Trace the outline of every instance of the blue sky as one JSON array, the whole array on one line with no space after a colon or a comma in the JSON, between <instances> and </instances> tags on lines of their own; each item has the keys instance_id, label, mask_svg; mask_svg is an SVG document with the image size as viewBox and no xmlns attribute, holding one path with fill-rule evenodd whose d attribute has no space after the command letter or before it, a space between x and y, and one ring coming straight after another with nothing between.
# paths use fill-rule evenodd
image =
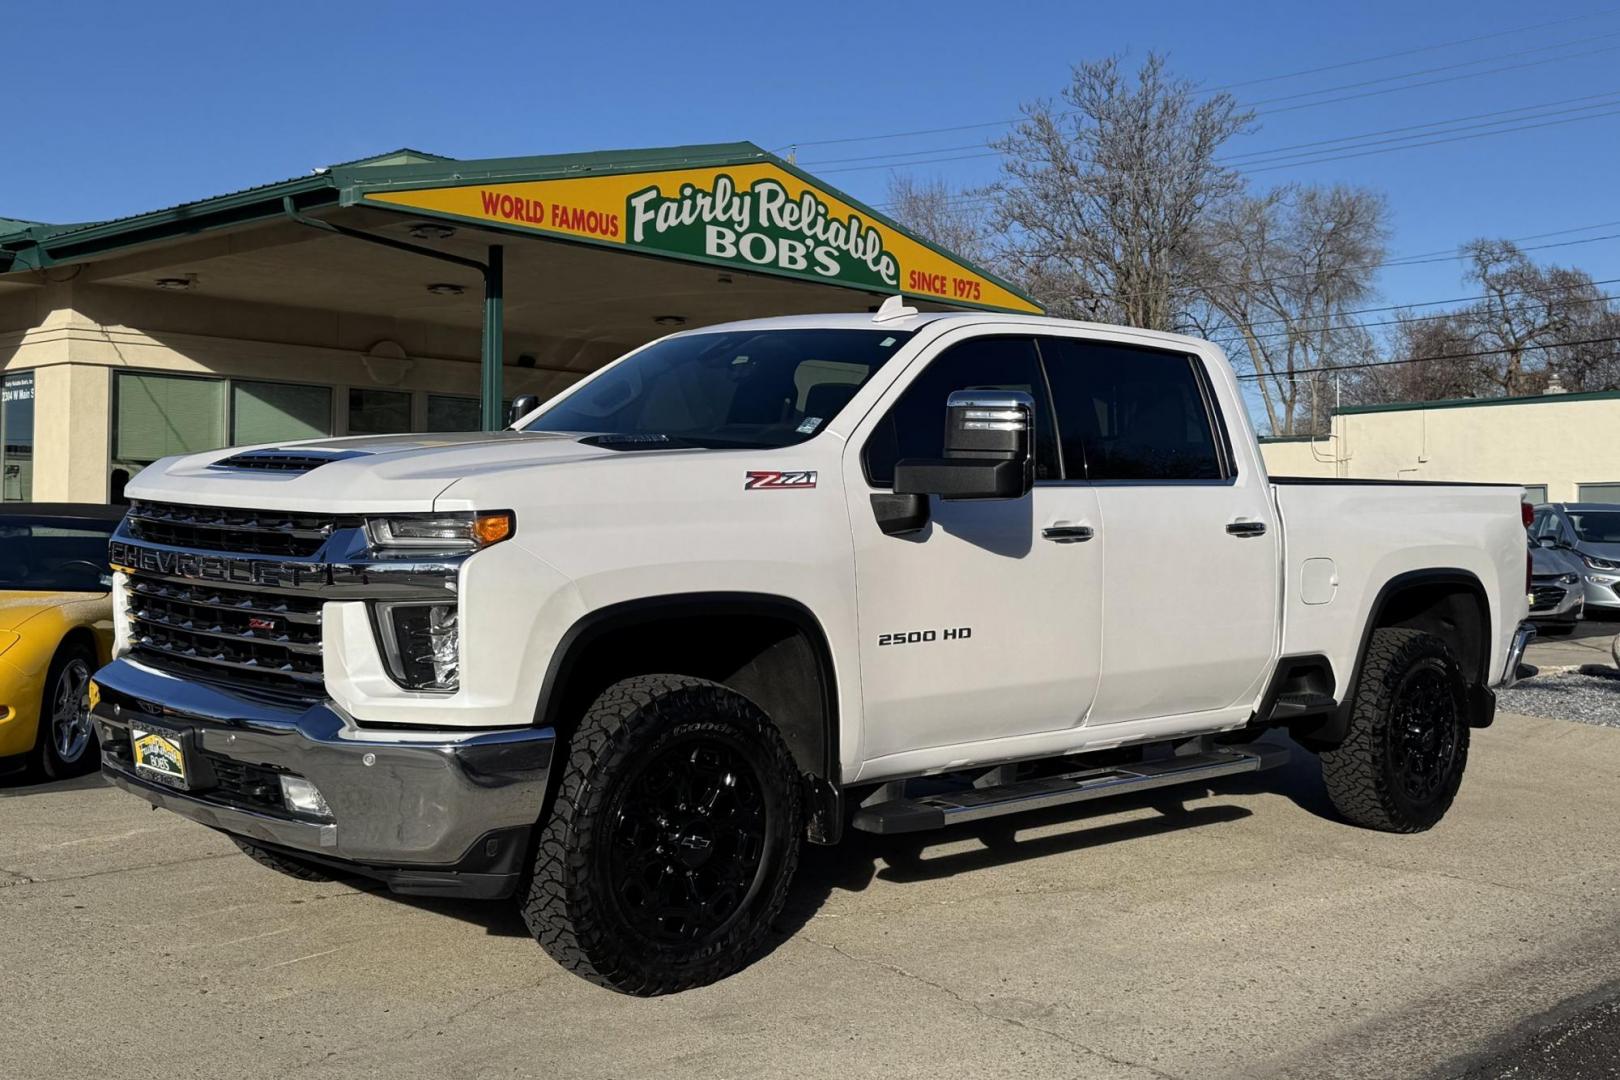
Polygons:
<instances>
[{"instance_id":1,"label":"blue sky","mask_svg":"<svg viewBox=\"0 0 1620 1080\"><path fill-rule=\"evenodd\" d=\"M1620 277L1620 240L1583 241L1620 231L1620 200L1615 199L1620 125L1620 113L1620 8L1475 2L1395 3L981 3L692 6L465 2L450 4L13 4L7 15L8 77L6 138L14 154L0 178L0 215L63 222L124 215L302 173L310 168L403 145L467 158L744 139L775 149L802 142L799 163L860 198L882 203L894 159L965 154L999 128L818 146L814 142L1009 119L1027 99L1058 93L1074 60L1115 52L1168 51L1176 71L1208 87L1255 80L1407 50L1417 53L1235 88L1249 103L1441 67L1403 82L1447 80L1387 93L1391 82L1259 105L1268 111L1356 93L1365 97L1269 113L1233 154L1551 103L1531 130L1255 173L1254 182L1345 181L1379 188L1391 199L1394 256L1434 253L1479 235L1518 237L1560 231L1537 256L1583 266L1599 278ZM1455 261L1386 269L1382 302L1412 302L1464 295ZM994 178L994 158L976 157L905 168L965 185Z\"/></svg>"}]
</instances>

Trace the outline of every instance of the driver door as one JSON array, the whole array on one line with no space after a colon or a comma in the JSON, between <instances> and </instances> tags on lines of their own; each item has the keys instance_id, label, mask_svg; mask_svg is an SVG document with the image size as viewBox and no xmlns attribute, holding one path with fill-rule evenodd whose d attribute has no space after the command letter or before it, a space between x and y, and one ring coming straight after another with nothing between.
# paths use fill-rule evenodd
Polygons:
<instances>
[{"instance_id":1,"label":"driver door","mask_svg":"<svg viewBox=\"0 0 1620 1080\"><path fill-rule=\"evenodd\" d=\"M940 767L972 744L1071 729L1083 723L1098 687L1102 590L1101 544L1076 539L1085 529L1100 529L1096 496L1090 485L1065 483L1050 402L1034 341L1022 336L948 336L930 357L917 359L858 430L844 461L854 544L864 722L858 756L867 775ZM955 390L1016 389L1035 398L1035 484L1021 499L952 501L931 498L931 522L919 533L891 537L878 529L869 496L890 490L896 460L942 455L947 396Z\"/></svg>"}]
</instances>

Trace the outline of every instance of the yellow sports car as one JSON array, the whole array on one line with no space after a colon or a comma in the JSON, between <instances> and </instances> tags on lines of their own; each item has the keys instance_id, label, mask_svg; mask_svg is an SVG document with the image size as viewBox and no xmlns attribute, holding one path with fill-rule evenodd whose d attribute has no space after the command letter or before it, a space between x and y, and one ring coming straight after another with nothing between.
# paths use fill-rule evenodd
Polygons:
<instances>
[{"instance_id":1,"label":"yellow sports car","mask_svg":"<svg viewBox=\"0 0 1620 1080\"><path fill-rule=\"evenodd\" d=\"M123 513L123 507L89 505L8 503L0 506L0 760L23 763L40 778L59 779L99 767L98 747L88 713L87 690L91 674L110 659L112 620L107 542Z\"/></svg>"}]
</instances>

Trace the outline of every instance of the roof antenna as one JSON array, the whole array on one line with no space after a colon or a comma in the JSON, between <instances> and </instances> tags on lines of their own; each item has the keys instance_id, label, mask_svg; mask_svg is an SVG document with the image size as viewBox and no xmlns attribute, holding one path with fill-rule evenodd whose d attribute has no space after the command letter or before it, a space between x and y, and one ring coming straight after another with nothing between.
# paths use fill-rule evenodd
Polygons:
<instances>
[{"instance_id":1,"label":"roof antenna","mask_svg":"<svg viewBox=\"0 0 1620 1080\"><path fill-rule=\"evenodd\" d=\"M872 317L873 323L881 323L910 317L918 314L918 309L907 305L902 295L897 294L887 298Z\"/></svg>"}]
</instances>

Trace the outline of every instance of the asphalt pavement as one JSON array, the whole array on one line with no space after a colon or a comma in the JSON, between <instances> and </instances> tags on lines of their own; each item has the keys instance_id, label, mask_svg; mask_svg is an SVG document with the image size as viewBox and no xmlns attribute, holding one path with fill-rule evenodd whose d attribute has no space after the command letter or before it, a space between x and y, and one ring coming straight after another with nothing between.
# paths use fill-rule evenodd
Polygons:
<instances>
[{"instance_id":1,"label":"asphalt pavement","mask_svg":"<svg viewBox=\"0 0 1620 1080\"><path fill-rule=\"evenodd\" d=\"M556 969L528 936L511 905L406 901L351 883L298 883L249 862L226 839L104 786L98 778L34 787L0 785L0 1075L17 1080L53 1077L659 1077L1076 1077L1119 1078L1565 1076L1551 1055L1581 1044L1600 1054L1610 988L1620 986L1620 843L1620 730L1506 714L1475 738L1468 777L1453 813L1433 832L1399 837L1354 829L1331 818L1313 758L1189 796L1090 806L1004 828L810 848L774 949L744 972L712 987L657 1000L626 999Z\"/></svg>"}]
</instances>

